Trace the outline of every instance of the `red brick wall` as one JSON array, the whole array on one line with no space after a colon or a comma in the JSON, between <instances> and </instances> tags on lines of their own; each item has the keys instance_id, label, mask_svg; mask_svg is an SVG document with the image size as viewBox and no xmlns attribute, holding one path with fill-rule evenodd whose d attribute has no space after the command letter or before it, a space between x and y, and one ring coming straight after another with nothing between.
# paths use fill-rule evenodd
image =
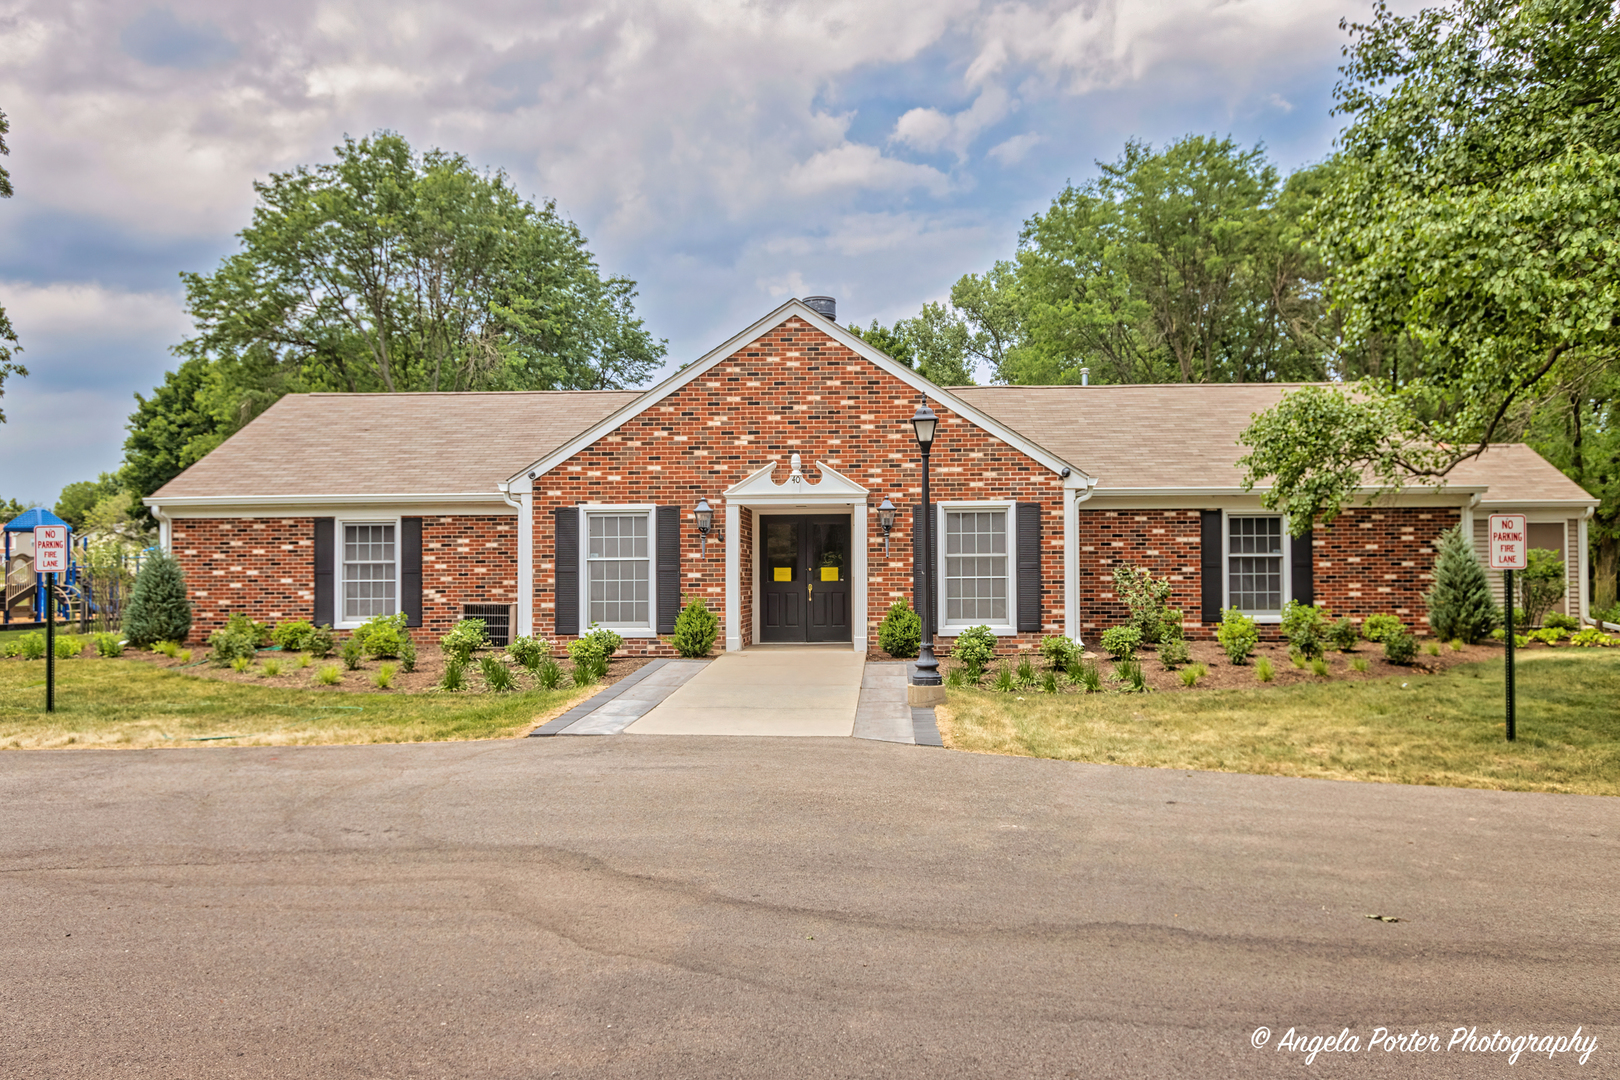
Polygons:
<instances>
[{"instance_id":1,"label":"red brick wall","mask_svg":"<svg viewBox=\"0 0 1620 1080\"><path fill-rule=\"evenodd\" d=\"M225 623L231 614L241 612L258 621L277 622L309 618L313 609L313 518L226 518L192 519L178 518L172 522L171 549L184 572L193 608L192 641L202 641Z\"/></svg>"},{"instance_id":2,"label":"red brick wall","mask_svg":"<svg viewBox=\"0 0 1620 1080\"><path fill-rule=\"evenodd\" d=\"M185 574L193 606L192 640L202 641L237 611L258 621L274 623L313 617L314 518L176 518L170 545ZM423 518L423 626L412 634L420 641L436 640L454 624L462 603L513 603L517 600L516 515L453 516Z\"/></svg>"},{"instance_id":3,"label":"red brick wall","mask_svg":"<svg viewBox=\"0 0 1620 1080\"><path fill-rule=\"evenodd\" d=\"M791 454L801 454L807 474L819 460L870 490L867 537L868 584L867 639L875 648L877 623L895 596L911 596L911 505L920 500L920 460L910 422L921 395L797 317L785 323L535 481L535 604L537 629L551 634L555 620L554 508L582 503L644 503L682 506L683 582L688 593L701 592L724 622L724 545L712 545L702 560L690 509L704 496L720 511L722 492L773 459L779 463L776 481L785 481ZM1061 479L1045 467L935 403L941 422L932 457L931 484L935 500L1013 499L1043 503L1043 620L1046 634L1061 633L1062 540ZM885 561L875 508L886 493L902 507ZM626 653L668 654L663 641L626 640ZM745 560L742 588L746 596L753 574ZM1039 643L1037 634L1020 636L1019 645ZM743 626L751 624L751 609L743 608Z\"/></svg>"},{"instance_id":4,"label":"red brick wall","mask_svg":"<svg viewBox=\"0 0 1620 1080\"><path fill-rule=\"evenodd\" d=\"M1460 520L1459 508L1364 508L1347 508L1333 524L1313 532L1313 584L1315 601L1329 607L1335 616L1348 616L1358 623L1370 614L1393 613L1415 629L1427 628L1427 608L1422 596L1431 583L1437 537ZM1183 610L1189 637L1213 637L1214 627L1201 624L1201 534L1199 510L1104 510L1081 507L1079 515L1081 633L1089 644L1100 631L1124 622L1129 612L1113 593L1112 572L1115 565L1148 566L1157 577L1172 580L1172 603ZM1262 633L1274 635L1276 630L1262 626Z\"/></svg>"}]
</instances>

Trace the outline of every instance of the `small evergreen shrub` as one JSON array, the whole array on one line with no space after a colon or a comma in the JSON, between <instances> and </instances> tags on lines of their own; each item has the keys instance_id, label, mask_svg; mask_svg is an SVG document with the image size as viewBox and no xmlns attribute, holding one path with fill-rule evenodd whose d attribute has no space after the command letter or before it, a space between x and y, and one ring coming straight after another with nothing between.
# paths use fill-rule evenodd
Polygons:
<instances>
[{"instance_id":1,"label":"small evergreen shrub","mask_svg":"<svg viewBox=\"0 0 1620 1080\"><path fill-rule=\"evenodd\" d=\"M563 672L560 664L547 654L541 661L534 670L536 681L540 688L547 690L556 690L561 684Z\"/></svg>"},{"instance_id":2,"label":"small evergreen shrub","mask_svg":"<svg viewBox=\"0 0 1620 1080\"><path fill-rule=\"evenodd\" d=\"M514 687L514 681L511 671L495 656L487 655L479 659L480 667L487 689L497 692L510 692Z\"/></svg>"},{"instance_id":3,"label":"small evergreen shrub","mask_svg":"<svg viewBox=\"0 0 1620 1080\"><path fill-rule=\"evenodd\" d=\"M363 657L363 645L359 638L351 635L344 641L340 651L340 657L345 667L352 671L360 668Z\"/></svg>"},{"instance_id":4,"label":"small evergreen shrub","mask_svg":"<svg viewBox=\"0 0 1620 1080\"><path fill-rule=\"evenodd\" d=\"M716 639L719 625L717 617L708 609L703 598L697 597L685 604L677 616L672 639L672 645L680 656L690 658L700 658L708 656ZM917 653L914 645L912 656Z\"/></svg>"},{"instance_id":5,"label":"small evergreen shrub","mask_svg":"<svg viewBox=\"0 0 1620 1080\"><path fill-rule=\"evenodd\" d=\"M551 646L549 640L528 636L522 636L513 640L506 650L512 660L530 672L534 672L540 665L542 661L550 656Z\"/></svg>"},{"instance_id":6,"label":"small evergreen shrub","mask_svg":"<svg viewBox=\"0 0 1620 1080\"><path fill-rule=\"evenodd\" d=\"M1139 644L1154 644L1161 640L1166 620L1166 612L1171 592L1171 585L1169 579L1155 579L1148 568L1116 566L1112 575L1116 596L1130 611L1129 625L1139 631Z\"/></svg>"},{"instance_id":7,"label":"small evergreen shrub","mask_svg":"<svg viewBox=\"0 0 1620 1080\"><path fill-rule=\"evenodd\" d=\"M336 642L334 633L330 624L326 624L311 631L306 640L306 649L312 656L322 659L330 657L336 649Z\"/></svg>"},{"instance_id":8,"label":"small evergreen shrub","mask_svg":"<svg viewBox=\"0 0 1620 1080\"><path fill-rule=\"evenodd\" d=\"M879 645L886 653L896 659L909 659L919 656L921 636L921 617L912 609L908 599L900 598L891 604L879 628Z\"/></svg>"},{"instance_id":9,"label":"small evergreen shrub","mask_svg":"<svg viewBox=\"0 0 1620 1080\"><path fill-rule=\"evenodd\" d=\"M1055 671L1067 670L1080 657L1081 651L1079 645L1071 638L1059 635L1043 637L1040 646L1040 652L1047 661L1050 668Z\"/></svg>"},{"instance_id":10,"label":"small evergreen shrub","mask_svg":"<svg viewBox=\"0 0 1620 1080\"><path fill-rule=\"evenodd\" d=\"M247 672L250 668L252 664L252 657L238 656L231 660L230 665L233 671L239 674Z\"/></svg>"},{"instance_id":11,"label":"small evergreen shrub","mask_svg":"<svg viewBox=\"0 0 1620 1080\"><path fill-rule=\"evenodd\" d=\"M1309 659L1320 658L1325 651L1329 629L1326 609L1290 600L1283 608L1281 619L1281 631L1292 647Z\"/></svg>"},{"instance_id":12,"label":"small evergreen shrub","mask_svg":"<svg viewBox=\"0 0 1620 1080\"><path fill-rule=\"evenodd\" d=\"M1493 595L1486 571L1474 553L1472 541L1459 525L1443 532L1437 543L1433 584L1424 597L1428 607L1430 625L1438 636L1459 639L1470 645L1484 639L1500 621L1501 613Z\"/></svg>"},{"instance_id":13,"label":"small evergreen shrub","mask_svg":"<svg viewBox=\"0 0 1620 1080\"><path fill-rule=\"evenodd\" d=\"M1191 659L1190 649L1184 638L1175 638L1163 641L1158 648L1158 657L1164 670L1173 670L1180 665L1189 663Z\"/></svg>"},{"instance_id":14,"label":"small evergreen shrub","mask_svg":"<svg viewBox=\"0 0 1620 1080\"><path fill-rule=\"evenodd\" d=\"M1260 656L1255 663L1255 674L1258 681L1265 683L1273 681L1275 674L1274 668L1269 658Z\"/></svg>"},{"instance_id":15,"label":"small evergreen shrub","mask_svg":"<svg viewBox=\"0 0 1620 1080\"><path fill-rule=\"evenodd\" d=\"M983 672L994 658L996 646L996 638L988 626L981 625L968 628L960 633L953 644L951 652L951 658L969 668Z\"/></svg>"},{"instance_id":16,"label":"small evergreen shrub","mask_svg":"<svg viewBox=\"0 0 1620 1080\"><path fill-rule=\"evenodd\" d=\"M399 657L401 668L404 672L410 673L415 671L417 663L417 646L408 631L404 634L399 651Z\"/></svg>"},{"instance_id":17,"label":"small evergreen shrub","mask_svg":"<svg viewBox=\"0 0 1620 1080\"><path fill-rule=\"evenodd\" d=\"M1384 653L1387 660L1395 664L1410 664L1417 654L1418 646L1417 638L1403 628L1400 632L1387 634L1383 640Z\"/></svg>"},{"instance_id":18,"label":"small evergreen shrub","mask_svg":"<svg viewBox=\"0 0 1620 1080\"><path fill-rule=\"evenodd\" d=\"M340 667L335 664L327 664L319 668L316 675L316 680L320 685L331 686L339 685L342 677Z\"/></svg>"},{"instance_id":19,"label":"small evergreen shrub","mask_svg":"<svg viewBox=\"0 0 1620 1080\"><path fill-rule=\"evenodd\" d=\"M455 692L465 690L465 683L464 662L452 655L447 661L440 685L443 690Z\"/></svg>"},{"instance_id":20,"label":"small evergreen shrub","mask_svg":"<svg viewBox=\"0 0 1620 1080\"><path fill-rule=\"evenodd\" d=\"M488 645L487 628L483 619L467 618L458 621L451 631L440 639L441 647L447 659L454 659L464 665L469 661L475 651Z\"/></svg>"},{"instance_id":21,"label":"small evergreen shrub","mask_svg":"<svg viewBox=\"0 0 1620 1080\"><path fill-rule=\"evenodd\" d=\"M1105 630L1100 638L1100 646L1113 658L1123 661L1130 661L1135 657L1136 651L1142 641L1141 631L1136 626L1120 626Z\"/></svg>"},{"instance_id":22,"label":"small evergreen shrub","mask_svg":"<svg viewBox=\"0 0 1620 1080\"><path fill-rule=\"evenodd\" d=\"M401 612L391 616L373 616L353 632L353 638L358 641L365 655L373 659L399 659L404 643L409 637L407 628L408 616Z\"/></svg>"},{"instance_id":23,"label":"small evergreen shrub","mask_svg":"<svg viewBox=\"0 0 1620 1080\"><path fill-rule=\"evenodd\" d=\"M255 658L259 645L259 635L262 624L257 624L240 612L230 616L225 626L211 633L207 641L211 651L210 659L216 667L234 666L236 660L244 658L250 662Z\"/></svg>"},{"instance_id":24,"label":"small evergreen shrub","mask_svg":"<svg viewBox=\"0 0 1620 1080\"><path fill-rule=\"evenodd\" d=\"M94 635L94 640L99 656L113 658L121 656L124 650L124 642L118 633L102 632Z\"/></svg>"},{"instance_id":25,"label":"small evergreen shrub","mask_svg":"<svg viewBox=\"0 0 1620 1080\"><path fill-rule=\"evenodd\" d=\"M1350 652L1356 649L1360 640L1360 633L1355 623L1347 617L1342 617L1332 625L1328 632L1328 636L1334 647L1340 652Z\"/></svg>"},{"instance_id":26,"label":"small evergreen shrub","mask_svg":"<svg viewBox=\"0 0 1620 1080\"><path fill-rule=\"evenodd\" d=\"M396 672L396 667L393 663L381 663L371 679L378 689L385 690L390 689L392 679Z\"/></svg>"},{"instance_id":27,"label":"small evergreen shrub","mask_svg":"<svg viewBox=\"0 0 1620 1080\"><path fill-rule=\"evenodd\" d=\"M1397 615L1390 614L1376 614L1366 618L1362 627L1362 634L1369 642L1382 643L1390 633L1405 633L1406 627Z\"/></svg>"},{"instance_id":28,"label":"small evergreen shrub","mask_svg":"<svg viewBox=\"0 0 1620 1080\"><path fill-rule=\"evenodd\" d=\"M261 673L264 677L276 677L280 675L282 670L282 664L280 660L272 658L265 660L262 666Z\"/></svg>"},{"instance_id":29,"label":"small evergreen shrub","mask_svg":"<svg viewBox=\"0 0 1620 1080\"><path fill-rule=\"evenodd\" d=\"M272 643L287 652L301 652L308 648L310 635L316 630L308 620L293 620L276 625L271 634Z\"/></svg>"},{"instance_id":30,"label":"small evergreen shrub","mask_svg":"<svg viewBox=\"0 0 1620 1080\"><path fill-rule=\"evenodd\" d=\"M192 613L181 568L173 557L165 553L158 553L146 559L138 573L123 615L123 633L129 643L138 647L147 646L159 641L184 641L189 635L192 624Z\"/></svg>"},{"instance_id":31,"label":"small evergreen shrub","mask_svg":"<svg viewBox=\"0 0 1620 1080\"><path fill-rule=\"evenodd\" d=\"M1259 641L1259 631L1255 621L1235 608L1228 608L1223 611L1222 620L1217 630L1217 639L1233 665L1244 663L1251 654Z\"/></svg>"}]
</instances>

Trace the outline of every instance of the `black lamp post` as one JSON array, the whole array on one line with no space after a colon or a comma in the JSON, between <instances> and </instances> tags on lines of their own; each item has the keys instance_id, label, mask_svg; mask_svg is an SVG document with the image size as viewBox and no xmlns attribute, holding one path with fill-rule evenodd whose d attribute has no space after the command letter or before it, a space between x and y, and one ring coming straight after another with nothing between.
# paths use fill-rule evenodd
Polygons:
<instances>
[{"instance_id":1,"label":"black lamp post","mask_svg":"<svg viewBox=\"0 0 1620 1080\"><path fill-rule=\"evenodd\" d=\"M706 539L712 528L713 516L713 511L705 498L700 497L694 512L698 531L702 539L702 553L706 558Z\"/></svg>"},{"instance_id":2,"label":"black lamp post","mask_svg":"<svg viewBox=\"0 0 1620 1080\"><path fill-rule=\"evenodd\" d=\"M878 508L879 524L884 536L885 546L885 557L889 556L889 537L895 522L897 508L886 495Z\"/></svg>"},{"instance_id":3,"label":"black lamp post","mask_svg":"<svg viewBox=\"0 0 1620 1080\"><path fill-rule=\"evenodd\" d=\"M921 548L923 593L920 613L922 630L919 658L916 667L915 686L940 686L942 682L933 648L934 629L930 615L934 607L933 598L934 585L930 571L933 551L929 466L931 448L938 421L937 416L924 400L911 420L922 457L922 544Z\"/></svg>"}]
</instances>

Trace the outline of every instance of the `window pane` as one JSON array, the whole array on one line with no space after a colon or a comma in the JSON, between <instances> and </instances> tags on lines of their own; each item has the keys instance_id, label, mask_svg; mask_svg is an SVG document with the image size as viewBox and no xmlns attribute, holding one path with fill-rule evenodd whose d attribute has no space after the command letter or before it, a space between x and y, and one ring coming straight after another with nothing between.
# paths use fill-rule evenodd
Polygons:
<instances>
[{"instance_id":1,"label":"window pane","mask_svg":"<svg viewBox=\"0 0 1620 1080\"><path fill-rule=\"evenodd\" d=\"M587 558L588 572L589 620L605 626L639 629L650 628L651 567L648 516L644 514L590 514L589 519Z\"/></svg>"},{"instance_id":2,"label":"window pane","mask_svg":"<svg viewBox=\"0 0 1620 1080\"><path fill-rule=\"evenodd\" d=\"M1007 515L1005 510L989 511L947 511L945 515L945 564L946 622L976 624L982 623L1003 624L1007 621L1008 568L1006 534Z\"/></svg>"},{"instance_id":3,"label":"window pane","mask_svg":"<svg viewBox=\"0 0 1620 1080\"><path fill-rule=\"evenodd\" d=\"M1282 518L1273 516L1228 518L1229 583L1229 604L1246 613L1276 614L1283 607L1283 537Z\"/></svg>"},{"instance_id":4,"label":"window pane","mask_svg":"<svg viewBox=\"0 0 1620 1080\"><path fill-rule=\"evenodd\" d=\"M345 621L363 620L378 615L394 615L397 609L395 527L391 524L370 524L366 525L344 525L342 578L343 598L343 617Z\"/></svg>"}]
</instances>

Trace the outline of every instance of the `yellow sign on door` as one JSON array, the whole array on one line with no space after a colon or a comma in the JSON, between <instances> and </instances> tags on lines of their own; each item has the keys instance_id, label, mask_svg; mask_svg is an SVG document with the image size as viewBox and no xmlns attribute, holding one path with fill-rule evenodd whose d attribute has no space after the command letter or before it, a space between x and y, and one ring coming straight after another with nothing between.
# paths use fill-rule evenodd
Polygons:
<instances>
[{"instance_id":1,"label":"yellow sign on door","mask_svg":"<svg viewBox=\"0 0 1620 1080\"><path fill-rule=\"evenodd\" d=\"M821 569L821 580L825 582L830 581L835 582L839 581L840 568L823 566Z\"/></svg>"},{"instance_id":2,"label":"yellow sign on door","mask_svg":"<svg viewBox=\"0 0 1620 1080\"><path fill-rule=\"evenodd\" d=\"M774 567L774 581L792 581L792 567Z\"/></svg>"}]
</instances>

